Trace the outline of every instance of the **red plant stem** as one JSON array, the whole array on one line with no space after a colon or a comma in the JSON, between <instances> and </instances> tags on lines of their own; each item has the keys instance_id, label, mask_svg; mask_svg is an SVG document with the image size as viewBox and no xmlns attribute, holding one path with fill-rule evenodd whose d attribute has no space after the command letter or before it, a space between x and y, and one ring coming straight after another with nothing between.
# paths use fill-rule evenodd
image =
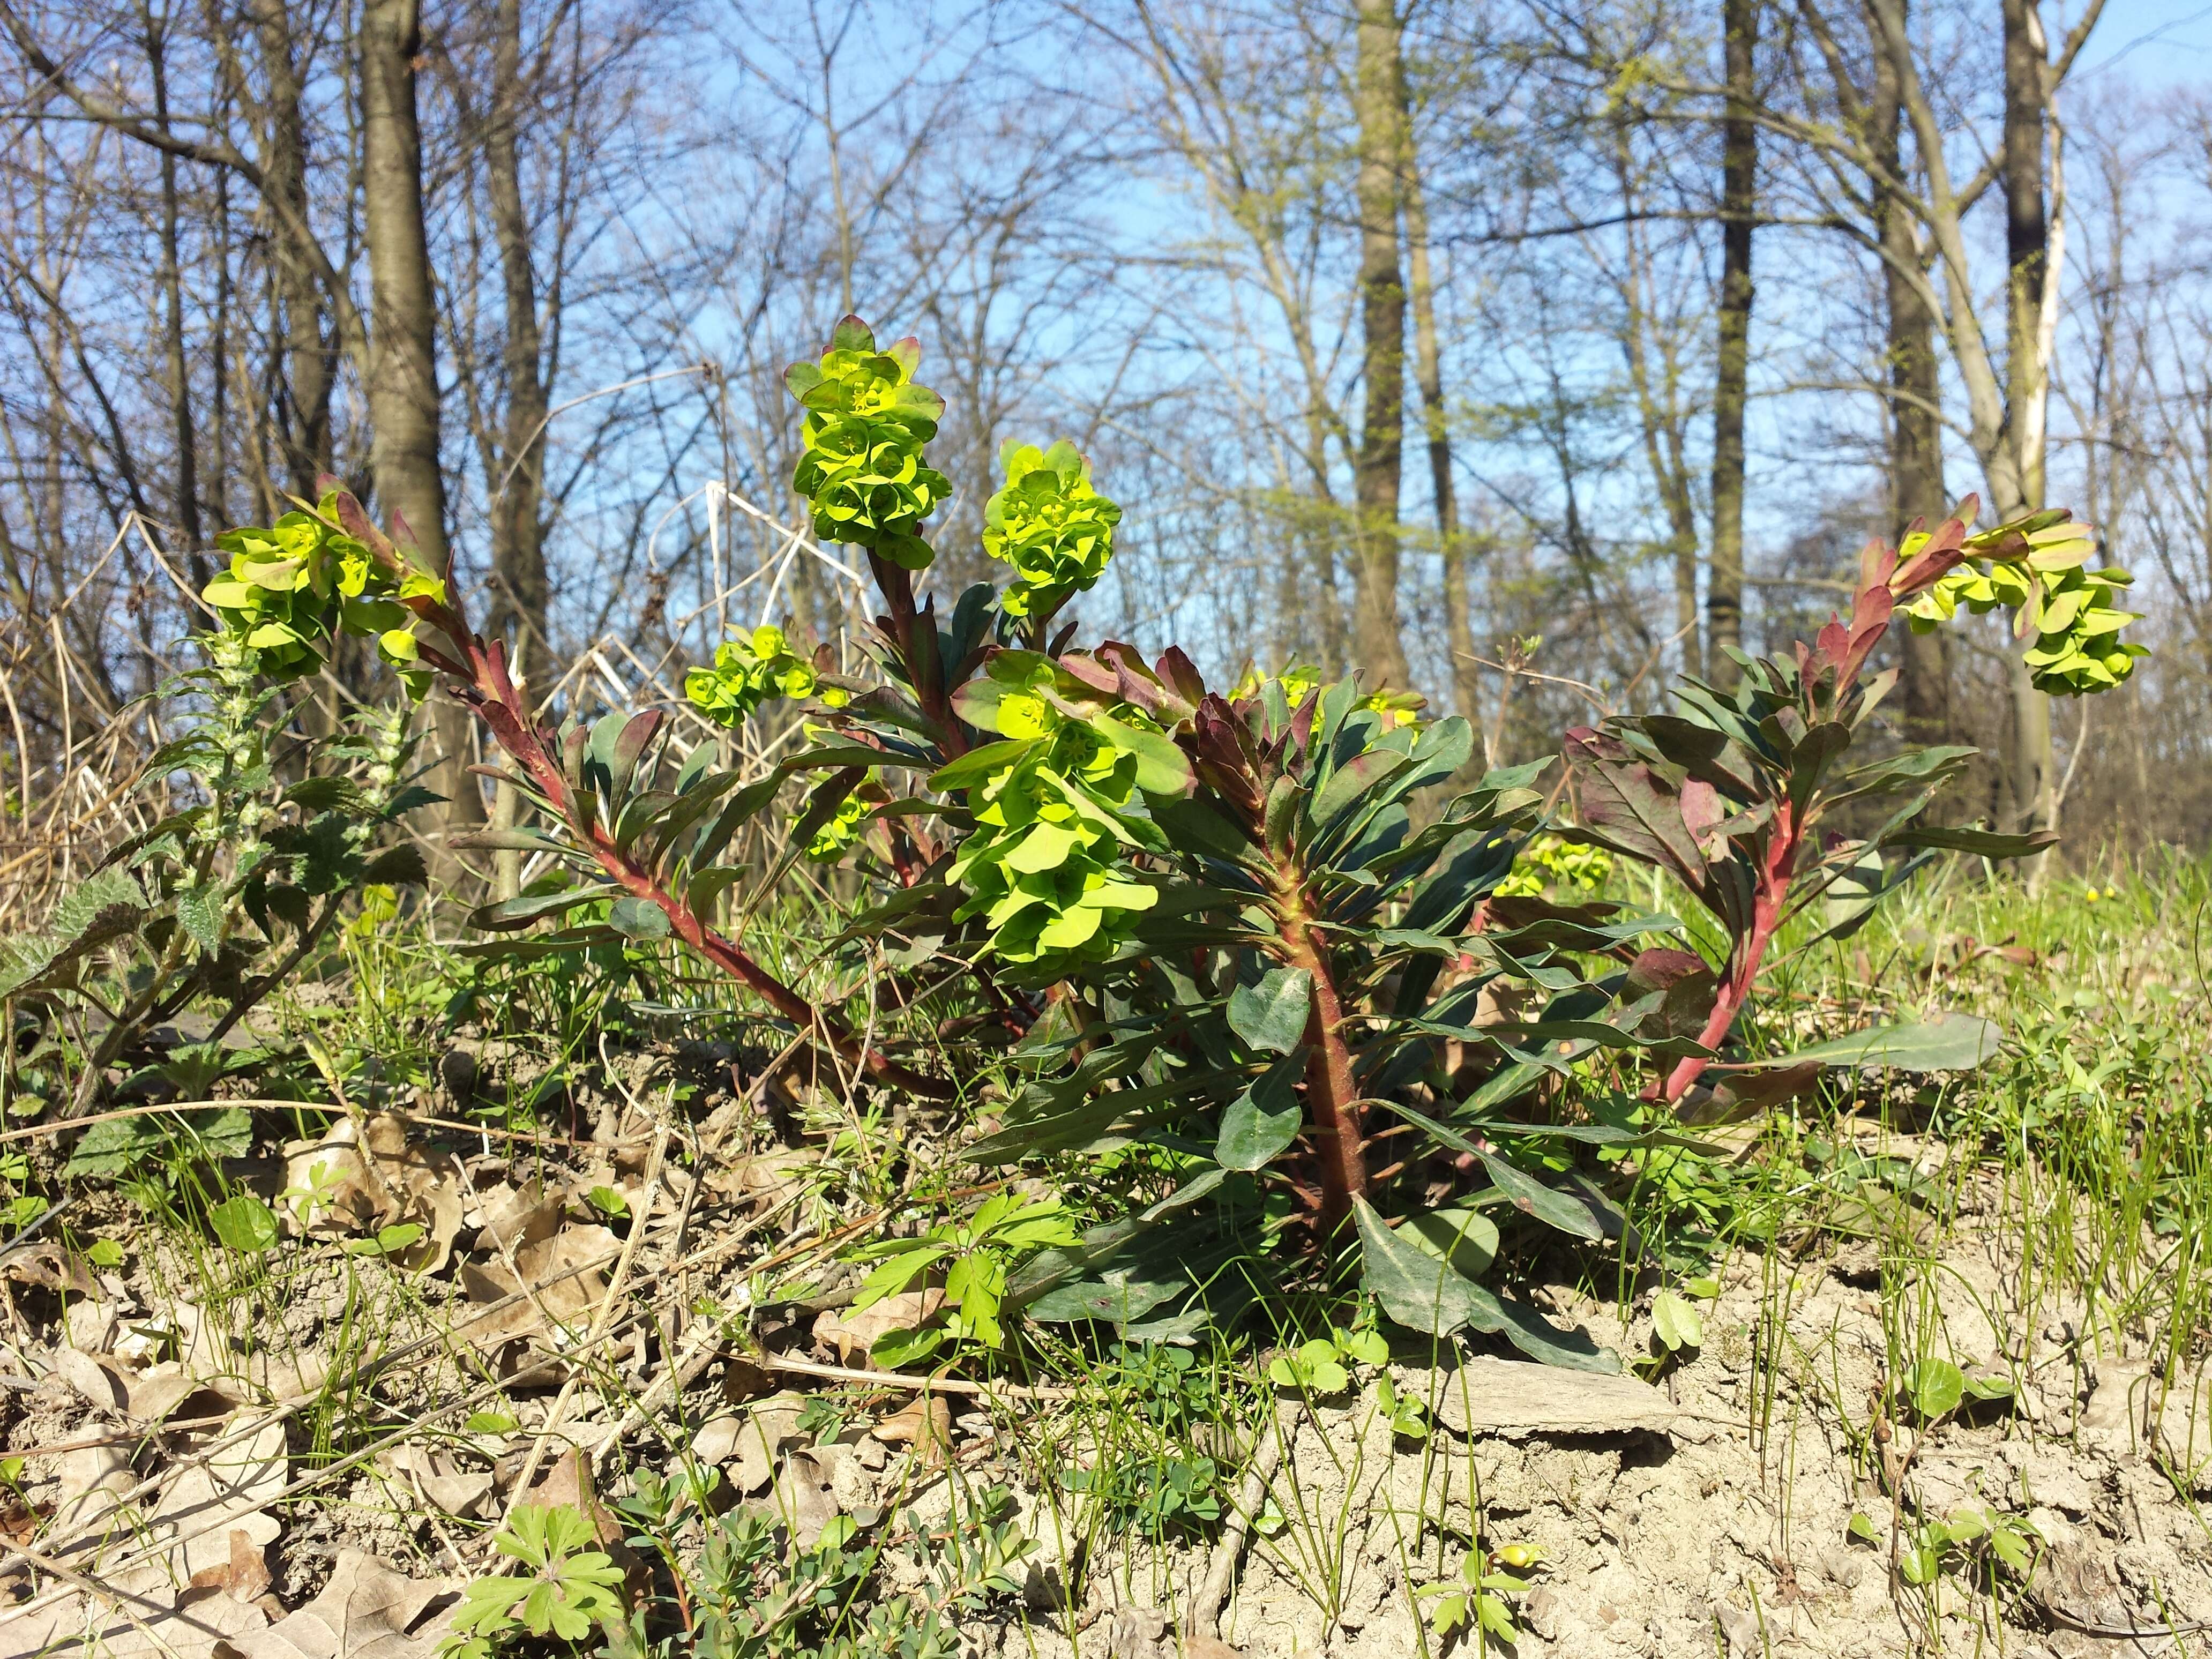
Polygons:
<instances>
[{"instance_id":1,"label":"red plant stem","mask_svg":"<svg viewBox=\"0 0 2212 1659\"><path fill-rule=\"evenodd\" d=\"M945 665L938 658L933 623L922 616L915 602L911 573L870 551L867 556L871 571L887 607L891 638L922 709L937 726L939 746L948 761L966 753L969 747L961 722L951 706L950 691L945 684ZM917 651L918 629L924 625L933 629L926 654Z\"/></svg>"},{"instance_id":2,"label":"red plant stem","mask_svg":"<svg viewBox=\"0 0 2212 1659\"><path fill-rule=\"evenodd\" d=\"M609 876L631 896L653 902L668 918L672 930L690 947L806 1032L815 1032L842 1060L878 1083L933 1098L950 1098L952 1087L905 1066L873 1047L864 1047L833 1015L816 1006L712 927L689 905L675 897L645 866L617 848L611 829L594 817L586 829L566 775L553 752L550 729L535 719L508 672L503 645L477 636L453 604L422 595L405 602L452 643L459 659L426 645L421 647L424 661L448 678L449 689L482 719L503 751L517 763ZM404 571L395 551L372 540L368 544L398 568Z\"/></svg>"},{"instance_id":3,"label":"red plant stem","mask_svg":"<svg viewBox=\"0 0 2212 1659\"><path fill-rule=\"evenodd\" d=\"M1728 975L1719 988L1714 1006L1698 1039L1701 1046L1717 1051L1749 996L1764 953L1781 920L1804 830L1791 801L1779 802L1760 864L1751 927L1731 950ZM1710 1063L1703 1058L1690 1055L1677 1062L1658 1097L1669 1103L1678 1103Z\"/></svg>"},{"instance_id":4,"label":"red plant stem","mask_svg":"<svg viewBox=\"0 0 2212 1659\"><path fill-rule=\"evenodd\" d=\"M1310 1049L1306 1072L1308 1123L1319 1147L1322 1185L1320 1233L1324 1243L1334 1241L1352 1215L1353 1200L1364 1196L1369 1184L1364 1121L1350 1050L1343 1033L1344 1014L1340 995L1328 966L1325 944L1309 924L1302 891L1293 874L1279 874L1277 899L1283 961L1310 974L1312 989L1304 1040Z\"/></svg>"}]
</instances>

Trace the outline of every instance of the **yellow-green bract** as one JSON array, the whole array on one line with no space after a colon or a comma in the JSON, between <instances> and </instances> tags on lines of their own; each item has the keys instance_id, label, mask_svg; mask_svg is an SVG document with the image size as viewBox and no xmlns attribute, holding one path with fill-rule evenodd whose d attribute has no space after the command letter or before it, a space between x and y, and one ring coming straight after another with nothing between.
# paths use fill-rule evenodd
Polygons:
<instances>
[{"instance_id":1,"label":"yellow-green bract","mask_svg":"<svg viewBox=\"0 0 2212 1659\"><path fill-rule=\"evenodd\" d=\"M2139 617L2111 604L2116 592L2132 582L2130 573L2115 567L2089 572L2084 568L2096 544L2089 526L2063 521L2039 527L2026 535L2031 550L2024 559L2005 562L1970 558L1905 607L1912 629L1927 634L1955 615L1961 605L1978 616L2001 606L2019 613L2018 634L2034 641L2023 653L2035 689L2056 695L2079 695L2112 688L2129 678L2136 658L2149 654L2147 647L2120 641L2119 631ZM1906 537L1900 552L1909 558L1926 536Z\"/></svg>"},{"instance_id":2,"label":"yellow-green bract","mask_svg":"<svg viewBox=\"0 0 2212 1659\"><path fill-rule=\"evenodd\" d=\"M1100 959L1110 955L1127 936L1134 915L1157 903L1157 889L1133 877L1123 859L1138 843L1119 813L1136 802L1139 760L1083 721L1066 718L1037 691L1014 690L1000 700L994 713L1004 761L968 792L976 828L961 847L947 874L970 891L955 919L981 915L992 929L992 951L1007 963L1026 963L1045 959ZM1126 726L1144 718L1133 708L1118 714Z\"/></svg>"},{"instance_id":3,"label":"yellow-green bract","mask_svg":"<svg viewBox=\"0 0 2212 1659\"><path fill-rule=\"evenodd\" d=\"M1013 566L1016 579L1000 601L1006 614L1017 617L1049 615L1074 594L1095 586L1111 556L1113 532L1121 517L1120 506L1094 489L1087 461L1065 440L1046 450L1008 441L1000 453L1007 483L988 501L983 541L987 553Z\"/></svg>"},{"instance_id":4,"label":"yellow-green bract","mask_svg":"<svg viewBox=\"0 0 2212 1659\"><path fill-rule=\"evenodd\" d=\"M1604 848L1571 843L1553 834L1538 835L1522 851L1511 872L1498 890L1500 895L1540 896L1553 884L1578 894L1595 894L1603 884L1613 867L1613 854Z\"/></svg>"},{"instance_id":5,"label":"yellow-green bract","mask_svg":"<svg viewBox=\"0 0 2212 1659\"><path fill-rule=\"evenodd\" d=\"M773 697L804 697L816 691L817 678L812 666L790 651L781 629L766 625L724 642L718 649L713 666L691 667L685 678L685 696L694 707L716 724L733 729Z\"/></svg>"},{"instance_id":6,"label":"yellow-green bract","mask_svg":"<svg viewBox=\"0 0 2212 1659\"><path fill-rule=\"evenodd\" d=\"M842 803L836 815L817 830L805 849L805 857L817 863L837 860L860 835L861 825L874 804L858 789ZM875 783L875 775L872 769L862 788ZM869 789L879 803L883 797L880 789Z\"/></svg>"},{"instance_id":7,"label":"yellow-green bract","mask_svg":"<svg viewBox=\"0 0 2212 1659\"><path fill-rule=\"evenodd\" d=\"M412 612L398 601L421 594L443 599L443 584L423 572L410 570L397 580L373 557L366 545L334 527L335 495L325 500L320 514L302 510L286 514L270 527L238 527L218 537L218 545L232 555L228 570L209 583L200 596L216 611L227 631L256 653L259 670L279 680L295 679L320 669L331 641L339 633L376 637L380 656L400 674L412 696L421 699L430 677L420 665Z\"/></svg>"},{"instance_id":8,"label":"yellow-green bract","mask_svg":"<svg viewBox=\"0 0 2212 1659\"><path fill-rule=\"evenodd\" d=\"M1263 688L1272 684L1280 686L1289 708L1298 709L1325 678L1318 667L1310 664L1292 663L1273 675L1262 674L1255 666L1249 666L1228 696L1233 704L1261 695ZM1416 725L1427 700L1417 693L1385 689L1360 695L1354 707L1385 714L1392 726Z\"/></svg>"},{"instance_id":9,"label":"yellow-green bract","mask_svg":"<svg viewBox=\"0 0 2212 1659\"><path fill-rule=\"evenodd\" d=\"M786 386L807 410L793 487L811 504L813 530L818 538L860 546L909 571L927 568L933 554L920 534L920 525L951 491L948 479L926 465L922 451L944 410L940 397L912 380L919 358L919 343L908 337L878 350L870 326L855 316L842 320L818 364L794 363L786 371Z\"/></svg>"}]
</instances>

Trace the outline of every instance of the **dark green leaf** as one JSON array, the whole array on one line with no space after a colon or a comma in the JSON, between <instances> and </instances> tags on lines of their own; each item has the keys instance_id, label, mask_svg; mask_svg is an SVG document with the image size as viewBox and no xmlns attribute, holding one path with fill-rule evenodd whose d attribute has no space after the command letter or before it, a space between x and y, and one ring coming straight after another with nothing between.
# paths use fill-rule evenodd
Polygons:
<instances>
[{"instance_id":1,"label":"dark green leaf","mask_svg":"<svg viewBox=\"0 0 2212 1659\"><path fill-rule=\"evenodd\" d=\"M363 867L361 877L362 883L398 885L423 884L428 878L422 850L412 842L404 842L382 850Z\"/></svg>"},{"instance_id":2,"label":"dark green leaf","mask_svg":"<svg viewBox=\"0 0 2212 1659\"><path fill-rule=\"evenodd\" d=\"M524 896L479 908L470 914L469 925L484 932L516 931L545 917L562 915L581 905L612 896L618 891L610 884L598 884L587 886L563 889L554 892Z\"/></svg>"},{"instance_id":3,"label":"dark green leaf","mask_svg":"<svg viewBox=\"0 0 2212 1659\"><path fill-rule=\"evenodd\" d=\"M613 902L608 918L609 925L626 938L638 941L651 941L668 937L672 930L669 916L659 904L643 897L626 896Z\"/></svg>"},{"instance_id":4,"label":"dark green leaf","mask_svg":"<svg viewBox=\"0 0 2212 1659\"><path fill-rule=\"evenodd\" d=\"M267 1205L252 1194L241 1193L213 1207L209 1213L210 1225L216 1238L228 1249L241 1254L261 1254L273 1246L277 1237L276 1218Z\"/></svg>"},{"instance_id":5,"label":"dark green leaf","mask_svg":"<svg viewBox=\"0 0 2212 1659\"><path fill-rule=\"evenodd\" d=\"M2062 837L2054 830L2039 830L2017 835L2002 834L1972 826L1949 827L1924 826L1907 830L1885 838L1887 845L1960 851L1991 859L2015 859L2027 856L2057 844Z\"/></svg>"},{"instance_id":6,"label":"dark green leaf","mask_svg":"<svg viewBox=\"0 0 2212 1659\"><path fill-rule=\"evenodd\" d=\"M1297 1137L1304 1116L1295 1088L1304 1067L1303 1055L1294 1052L1268 1067L1224 1110L1215 1157L1221 1166L1231 1170L1250 1171L1262 1168L1287 1148Z\"/></svg>"},{"instance_id":7,"label":"dark green leaf","mask_svg":"<svg viewBox=\"0 0 2212 1659\"><path fill-rule=\"evenodd\" d=\"M1304 969L1271 969L1255 986L1240 986L1228 999L1227 1018L1231 1029L1250 1048L1286 1054L1298 1044L1307 1026L1311 997L1311 976Z\"/></svg>"},{"instance_id":8,"label":"dark green leaf","mask_svg":"<svg viewBox=\"0 0 2212 1659\"><path fill-rule=\"evenodd\" d=\"M1814 1060L1827 1066L1893 1069L1913 1073L1974 1070L1998 1053L2003 1032L1994 1022L1978 1017L1954 1013L1928 1022L1875 1028L1788 1054L1768 1057L1748 1063L1759 1067L1794 1066Z\"/></svg>"},{"instance_id":9,"label":"dark green leaf","mask_svg":"<svg viewBox=\"0 0 2212 1659\"><path fill-rule=\"evenodd\" d=\"M1506 1335L1517 1347L1547 1364L1610 1374L1620 1370L1619 1356L1597 1347L1585 1330L1560 1331L1532 1309L1507 1302L1459 1273L1448 1261L1395 1235L1364 1200L1358 1200L1355 1211L1362 1247L1363 1284L1392 1320L1415 1331L1445 1338L1463 1328Z\"/></svg>"}]
</instances>

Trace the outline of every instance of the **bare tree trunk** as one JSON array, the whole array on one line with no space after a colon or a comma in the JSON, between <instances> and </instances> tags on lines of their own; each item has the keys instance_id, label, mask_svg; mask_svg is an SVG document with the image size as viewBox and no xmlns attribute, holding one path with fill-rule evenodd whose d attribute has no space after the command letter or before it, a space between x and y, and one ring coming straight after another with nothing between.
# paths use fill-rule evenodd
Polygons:
<instances>
[{"instance_id":1,"label":"bare tree trunk","mask_svg":"<svg viewBox=\"0 0 2212 1659\"><path fill-rule=\"evenodd\" d=\"M1927 270L1911 212L1878 179L1873 187L1876 223L1884 253L1888 369L1892 392L1889 434L1892 537L1916 518L1937 525L1948 510L1942 463L1939 383L1935 344L1936 318L1906 267ZM1948 744L1953 729L1948 638L1942 629L1925 635L1899 631L1903 724L1909 740L1924 744ZM1887 53L1876 53L1870 137L1878 162L1893 177L1901 177L1900 131L1904 106L1894 65Z\"/></svg>"},{"instance_id":2,"label":"bare tree trunk","mask_svg":"<svg viewBox=\"0 0 2212 1659\"><path fill-rule=\"evenodd\" d=\"M485 143L486 179L501 266L505 317L502 362L507 398L500 476L493 479L491 629L508 635L518 668L530 675L547 660L549 589L543 544L543 447L548 406L538 312L538 296L528 218L523 205L517 131L523 117L520 0L499 0L495 11L492 100Z\"/></svg>"},{"instance_id":3,"label":"bare tree trunk","mask_svg":"<svg viewBox=\"0 0 2212 1659\"><path fill-rule=\"evenodd\" d=\"M2010 513L2039 508L2043 503L2045 469L2044 415L2049 389L2042 343L2049 234L2045 189L2045 138L2050 88L2047 48L2036 0L2002 0L2005 111L2002 176L2006 205L2008 273L2007 434L2014 453L2019 501L1997 505ZM2056 814L2056 774L2049 699L2033 687L2026 664L2015 659L2009 676L2012 709L2010 768L2018 829L2051 828Z\"/></svg>"},{"instance_id":4,"label":"bare tree trunk","mask_svg":"<svg viewBox=\"0 0 2212 1659\"><path fill-rule=\"evenodd\" d=\"M1718 352L1714 396L1715 430L1711 480L1712 544L1708 577L1705 672L1723 690L1735 686L1740 672L1726 651L1741 646L1743 580L1744 434L1747 395L1748 335L1754 296L1752 265L1753 223L1756 208L1756 86L1753 69L1759 0L1723 0L1728 98L1723 127L1723 257L1718 319Z\"/></svg>"},{"instance_id":5,"label":"bare tree trunk","mask_svg":"<svg viewBox=\"0 0 2212 1659\"><path fill-rule=\"evenodd\" d=\"M264 77L264 186L274 206L271 265L284 342L284 367L279 380L279 434L289 484L294 494L312 498L318 477L331 465L329 419L336 368L334 347L325 336L325 302L312 252L301 246L292 228L309 223L307 182L307 142L301 112L301 88L289 22L283 0L260 0L253 14Z\"/></svg>"},{"instance_id":6,"label":"bare tree trunk","mask_svg":"<svg viewBox=\"0 0 2212 1659\"><path fill-rule=\"evenodd\" d=\"M189 364L185 344L178 159L172 151L160 152L161 265L158 278L164 315L164 357L172 422L177 447L174 495L177 528L196 578L204 583L215 574L206 562L197 472L198 435L194 427ZM169 129L166 22L155 20L149 7L141 7L155 123L166 133Z\"/></svg>"},{"instance_id":7,"label":"bare tree trunk","mask_svg":"<svg viewBox=\"0 0 2212 1659\"><path fill-rule=\"evenodd\" d=\"M423 564L443 574L449 568L435 363L435 305L422 209L421 138L416 105L416 62L421 48L419 0L364 0L358 38L362 76L364 228L372 283L368 397L376 494L383 514L403 520ZM468 765L469 723L466 711L441 696L434 706L441 755L434 787L447 797L447 831L483 820L481 795ZM449 884L461 871L448 857L440 877Z\"/></svg>"},{"instance_id":8,"label":"bare tree trunk","mask_svg":"<svg viewBox=\"0 0 2212 1659\"><path fill-rule=\"evenodd\" d=\"M1404 155L1400 22L1393 0L1359 0L1355 100L1360 148L1357 193L1359 222L1364 402L1361 430L1354 464L1357 553L1354 641L1370 687L1407 687L1410 676L1400 630L1398 609L1399 507L1402 470L1406 290L1399 256L1400 171Z\"/></svg>"},{"instance_id":9,"label":"bare tree trunk","mask_svg":"<svg viewBox=\"0 0 2212 1659\"><path fill-rule=\"evenodd\" d=\"M1416 350L1416 376L1421 396L1438 540L1445 630L1455 710L1480 732L1480 677L1472 628L1468 546L1459 523L1449 419L1441 382L1441 347L1436 319L1425 204L1409 119L1405 120L1404 206Z\"/></svg>"}]
</instances>

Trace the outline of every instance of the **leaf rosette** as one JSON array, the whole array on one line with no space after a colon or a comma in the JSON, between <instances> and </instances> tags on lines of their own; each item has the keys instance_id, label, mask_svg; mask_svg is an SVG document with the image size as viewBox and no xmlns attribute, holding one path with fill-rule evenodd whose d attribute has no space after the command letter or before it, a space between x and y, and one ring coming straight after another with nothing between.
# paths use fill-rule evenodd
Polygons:
<instances>
[{"instance_id":1,"label":"leaf rosette","mask_svg":"<svg viewBox=\"0 0 2212 1659\"><path fill-rule=\"evenodd\" d=\"M2119 568L2085 568L2096 544L2090 527L2057 512L2036 515L2021 525L1967 541L1970 556L1905 607L1913 631L1929 634L1962 608L1979 616L2000 607L2016 612L2015 634L2029 644L2022 654L2035 689L2050 694L2075 696L2111 689L2130 678L2136 658L2149 654L2147 647L2119 640L2120 630L2140 617L2112 603L2117 592L2132 583L2132 574ZM1907 557L1929 538L1923 532L1907 537L1901 550ZM1990 548L1994 556L1972 557L1978 543Z\"/></svg>"}]
</instances>

